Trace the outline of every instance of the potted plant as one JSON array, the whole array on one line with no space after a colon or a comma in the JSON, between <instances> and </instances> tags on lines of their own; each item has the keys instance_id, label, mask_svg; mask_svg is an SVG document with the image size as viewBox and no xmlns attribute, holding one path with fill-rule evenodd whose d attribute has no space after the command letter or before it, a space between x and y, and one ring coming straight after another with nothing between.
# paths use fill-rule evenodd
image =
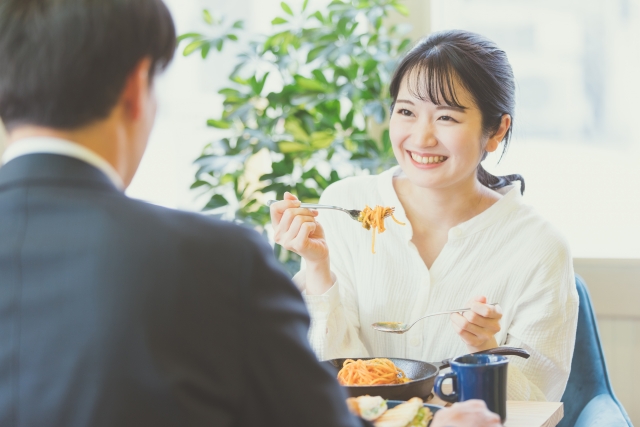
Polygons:
<instances>
[{"instance_id":1,"label":"potted plant","mask_svg":"<svg viewBox=\"0 0 640 427\"><path fill-rule=\"evenodd\" d=\"M397 60L408 47L410 40L404 36L410 29L408 25L385 25L385 20L393 10L407 15L407 8L398 0L333 0L324 11L309 11L305 0L300 10L295 10L285 2L281 2L282 14L271 21L272 31L268 34L249 35L246 49L237 55L237 63L229 77L229 85L218 92L225 97L222 115L209 119L207 124L222 131L222 137L206 145L196 162L199 167L192 187L207 195L205 210L219 210L229 217L263 230L270 219L265 203L268 198L281 199L285 191L290 191L303 201L316 203L326 186L349 175L380 172L395 163L386 123L389 104L388 83ZM229 42L236 42L244 24L238 21L229 26L205 10L202 15L216 35L193 33L181 35L178 40L186 43L182 53L186 56L199 52L205 60L213 50L222 51ZM276 250L278 257L290 271L296 271L299 259L278 246Z\"/></svg>"}]
</instances>

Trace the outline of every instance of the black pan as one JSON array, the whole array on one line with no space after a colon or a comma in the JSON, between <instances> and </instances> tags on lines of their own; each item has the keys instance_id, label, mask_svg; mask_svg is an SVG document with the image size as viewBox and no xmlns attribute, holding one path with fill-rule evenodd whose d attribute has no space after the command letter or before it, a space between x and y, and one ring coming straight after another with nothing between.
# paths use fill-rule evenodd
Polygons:
<instances>
[{"instance_id":1,"label":"black pan","mask_svg":"<svg viewBox=\"0 0 640 427\"><path fill-rule=\"evenodd\" d=\"M403 384L395 384L371 386L344 386L352 397L364 395L379 396L388 400L407 400L413 397L419 397L426 400L431 394L435 379L440 370L450 366L452 358L446 359L441 362L431 363L408 359L396 358L388 358L398 367L404 371L408 378L412 379L411 381ZM525 349L510 347L498 347L493 349L478 352L472 354L483 354L512 355L527 358L531 355ZM339 369L341 369L346 358L325 361L336 369L336 376ZM357 358L364 360L374 359L371 357L369 358Z\"/></svg>"}]
</instances>

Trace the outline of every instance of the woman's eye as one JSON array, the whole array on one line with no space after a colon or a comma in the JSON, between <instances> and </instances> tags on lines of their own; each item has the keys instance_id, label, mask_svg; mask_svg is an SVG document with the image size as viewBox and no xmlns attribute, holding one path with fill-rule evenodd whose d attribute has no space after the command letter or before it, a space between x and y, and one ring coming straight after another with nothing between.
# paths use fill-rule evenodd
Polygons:
<instances>
[{"instance_id":1,"label":"woman's eye","mask_svg":"<svg viewBox=\"0 0 640 427\"><path fill-rule=\"evenodd\" d=\"M443 116L439 117L439 121L440 120L448 122L450 121L452 122L456 122L456 120L449 116Z\"/></svg>"},{"instance_id":2,"label":"woman's eye","mask_svg":"<svg viewBox=\"0 0 640 427\"><path fill-rule=\"evenodd\" d=\"M412 112L406 109L399 109L398 112L398 114L406 116L408 116L412 115Z\"/></svg>"}]
</instances>

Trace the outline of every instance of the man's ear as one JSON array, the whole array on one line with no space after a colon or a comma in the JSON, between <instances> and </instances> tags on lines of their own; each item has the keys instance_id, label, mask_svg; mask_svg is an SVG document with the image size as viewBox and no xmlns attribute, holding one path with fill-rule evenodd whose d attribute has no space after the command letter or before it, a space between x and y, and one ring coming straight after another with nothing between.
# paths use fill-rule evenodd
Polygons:
<instances>
[{"instance_id":1,"label":"man's ear","mask_svg":"<svg viewBox=\"0 0 640 427\"><path fill-rule=\"evenodd\" d=\"M500 143L504 138L511 125L511 116L508 114L503 114L501 118L501 122L499 127L495 133L490 137L486 144L485 151L490 152L496 151Z\"/></svg>"},{"instance_id":2,"label":"man's ear","mask_svg":"<svg viewBox=\"0 0 640 427\"><path fill-rule=\"evenodd\" d=\"M124 114L131 120L138 120L143 113L143 107L149 95L150 87L150 76L151 58L144 58L138 62L127 78L120 99L120 103L123 108Z\"/></svg>"}]
</instances>

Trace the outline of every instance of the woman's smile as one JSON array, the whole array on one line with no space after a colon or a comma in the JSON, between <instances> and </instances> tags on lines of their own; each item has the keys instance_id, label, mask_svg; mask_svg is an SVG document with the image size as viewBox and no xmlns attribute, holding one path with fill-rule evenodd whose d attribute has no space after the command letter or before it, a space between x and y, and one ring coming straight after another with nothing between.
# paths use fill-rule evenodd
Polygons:
<instances>
[{"instance_id":1,"label":"woman's smile","mask_svg":"<svg viewBox=\"0 0 640 427\"><path fill-rule=\"evenodd\" d=\"M414 166L423 169L429 169L434 168L439 166L446 161L449 157L440 155L428 153L419 153L406 150L413 162Z\"/></svg>"}]
</instances>

